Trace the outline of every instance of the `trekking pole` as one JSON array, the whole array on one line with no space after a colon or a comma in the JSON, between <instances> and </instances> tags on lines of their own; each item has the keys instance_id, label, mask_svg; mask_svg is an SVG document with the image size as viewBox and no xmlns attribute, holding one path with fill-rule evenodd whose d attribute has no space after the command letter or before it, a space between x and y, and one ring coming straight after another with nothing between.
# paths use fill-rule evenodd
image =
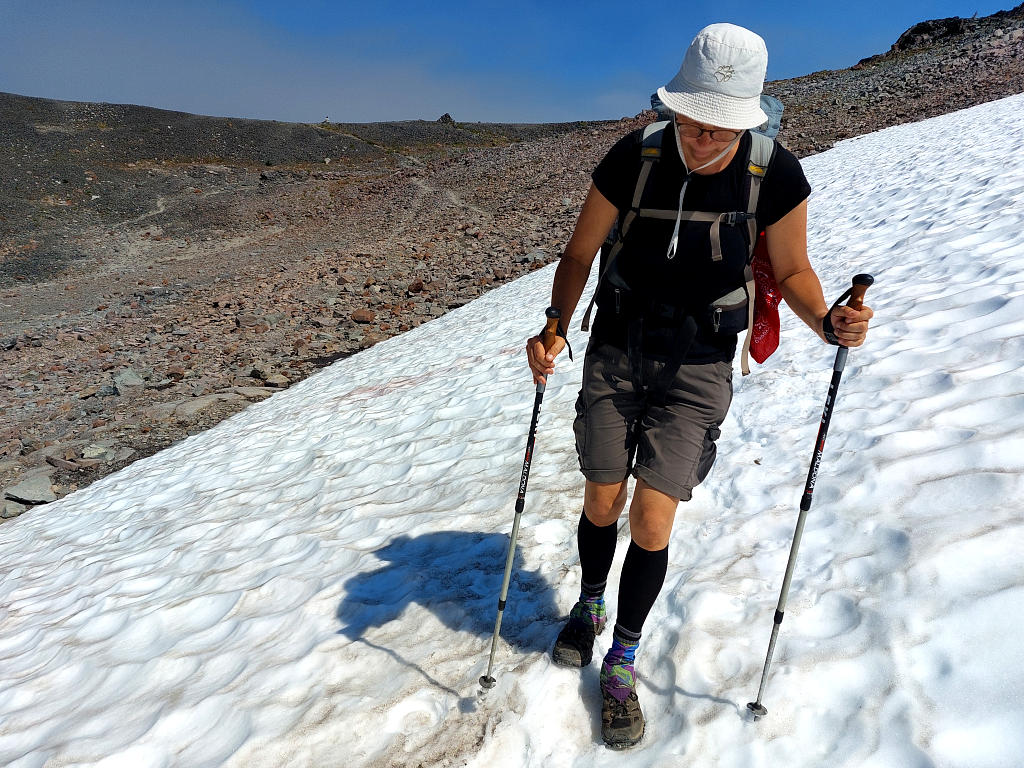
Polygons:
<instances>
[{"instance_id":1,"label":"trekking pole","mask_svg":"<svg viewBox=\"0 0 1024 768\"><path fill-rule=\"evenodd\" d=\"M525 497L531 464L537 426L546 383L538 382L536 386L536 392L533 412L515 508L514 520L507 553L502 587L500 593L487 673L479 678L479 682L484 689L491 689L496 682L492 672L503 614L505 608L521 518L525 503ZM546 325L542 335L542 342L546 350L550 349L555 342L561 311L550 306L546 311Z\"/></svg>"},{"instance_id":2,"label":"trekking pole","mask_svg":"<svg viewBox=\"0 0 1024 768\"><path fill-rule=\"evenodd\" d=\"M755 720L766 715L768 710L761 704L779 631L783 618L798 551L807 515L812 503L812 496L819 469L826 437L840 382L849 351L848 347L840 346L836 354L832 378L826 399L812 459L800 505L800 510L774 620L764 668L756 701L748 703L747 707L753 714ZM852 280L853 286L834 304L833 309L849 295L847 306L858 310L862 308L864 295L867 289L873 282L873 276L866 274L858 274Z\"/></svg>"}]
</instances>

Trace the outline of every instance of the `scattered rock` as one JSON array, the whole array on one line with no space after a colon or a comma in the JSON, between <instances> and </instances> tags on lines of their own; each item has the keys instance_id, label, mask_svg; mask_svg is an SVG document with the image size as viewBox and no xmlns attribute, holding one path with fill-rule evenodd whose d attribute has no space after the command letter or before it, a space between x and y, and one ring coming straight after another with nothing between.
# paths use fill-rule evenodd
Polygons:
<instances>
[{"instance_id":1,"label":"scattered rock","mask_svg":"<svg viewBox=\"0 0 1024 768\"><path fill-rule=\"evenodd\" d=\"M4 494L5 499L30 505L42 504L56 501L57 497L52 488L52 478L48 473L38 472L26 476L14 486L5 489Z\"/></svg>"},{"instance_id":2,"label":"scattered rock","mask_svg":"<svg viewBox=\"0 0 1024 768\"><path fill-rule=\"evenodd\" d=\"M177 404L173 411L174 416L179 420L187 420L192 418L201 412L221 403L243 399L240 394L233 392L225 392L199 397Z\"/></svg>"},{"instance_id":3,"label":"scattered rock","mask_svg":"<svg viewBox=\"0 0 1024 768\"><path fill-rule=\"evenodd\" d=\"M11 519L20 515L27 511L31 507L14 501L6 500L0 500L0 519Z\"/></svg>"},{"instance_id":4,"label":"scattered rock","mask_svg":"<svg viewBox=\"0 0 1024 768\"><path fill-rule=\"evenodd\" d=\"M257 379L261 381L265 381L270 377L274 375L274 368L270 363L264 362L259 362L253 366L249 374L253 378Z\"/></svg>"},{"instance_id":5,"label":"scattered rock","mask_svg":"<svg viewBox=\"0 0 1024 768\"><path fill-rule=\"evenodd\" d=\"M355 323L366 324L373 323L376 319L376 314L371 310L364 308L359 308L351 314L351 318Z\"/></svg>"},{"instance_id":6,"label":"scattered rock","mask_svg":"<svg viewBox=\"0 0 1024 768\"><path fill-rule=\"evenodd\" d=\"M134 449L127 447L122 447L116 451L115 456L110 460L114 463L119 463L126 462L138 453Z\"/></svg>"},{"instance_id":7,"label":"scattered rock","mask_svg":"<svg viewBox=\"0 0 1024 768\"><path fill-rule=\"evenodd\" d=\"M47 456L46 459L47 463L59 469L63 469L69 471L75 471L79 469L79 465L75 461L62 458L55 456Z\"/></svg>"},{"instance_id":8,"label":"scattered rock","mask_svg":"<svg viewBox=\"0 0 1024 768\"><path fill-rule=\"evenodd\" d=\"M115 375L114 380L114 387L117 394L128 397L140 394L145 388L145 382L133 369L128 368Z\"/></svg>"},{"instance_id":9,"label":"scattered rock","mask_svg":"<svg viewBox=\"0 0 1024 768\"><path fill-rule=\"evenodd\" d=\"M78 395L79 399L87 399L97 394L100 390L100 385L91 385L82 390Z\"/></svg>"},{"instance_id":10,"label":"scattered rock","mask_svg":"<svg viewBox=\"0 0 1024 768\"><path fill-rule=\"evenodd\" d=\"M82 451L82 458L87 459L95 459L103 462L107 462L113 460L116 454L116 450L110 445L93 444L85 447Z\"/></svg>"},{"instance_id":11,"label":"scattered rock","mask_svg":"<svg viewBox=\"0 0 1024 768\"><path fill-rule=\"evenodd\" d=\"M272 395L276 390L270 388L260 387L249 387L241 386L239 387L233 387L231 391L234 392L251 401L261 401Z\"/></svg>"},{"instance_id":12,"label":"scattered rock","mask_svg":"<svg viewBox=\"0 0 1024 768\"><path fill-rule=\"evenodd\" d=\"M516 261L521 264L525 264L544 263L547 259L547 254L542 251L537 250L526 253L522 253L516 257Z\"/></svg>"}]
</instances>

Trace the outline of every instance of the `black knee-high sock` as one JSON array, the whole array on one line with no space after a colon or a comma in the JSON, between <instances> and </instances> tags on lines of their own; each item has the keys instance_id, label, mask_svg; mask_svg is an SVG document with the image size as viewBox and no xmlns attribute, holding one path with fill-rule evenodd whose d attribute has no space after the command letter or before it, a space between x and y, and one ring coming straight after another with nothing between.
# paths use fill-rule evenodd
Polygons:
<instances>
[{"instance_id":1,"label":"black knee-high sock","mask_svg":"<svg viewBox=\"0 0 1024 768\"><path fill-rule=\"evenodd\" d=\"M641 635L643 624L653 605L663 585L667 573L668 547L657 551L647 551L631 541L622 569L619 590L615 634L632 642L638 641Z\"/></svg>"},{"instance_id":2,"label":"black knee-high sock","mask_svg":"<svg viewBox=\"0 0 1024 768\"><path fill-rule=\"evenodd\" d=\"M608 526L600 527L591 522L583 512L581 515L578 528L578 546L582 571L582 591L584 595L595 596L603 594L616 547L617 527L614 523Z\"/></svg>"}]
</instances>

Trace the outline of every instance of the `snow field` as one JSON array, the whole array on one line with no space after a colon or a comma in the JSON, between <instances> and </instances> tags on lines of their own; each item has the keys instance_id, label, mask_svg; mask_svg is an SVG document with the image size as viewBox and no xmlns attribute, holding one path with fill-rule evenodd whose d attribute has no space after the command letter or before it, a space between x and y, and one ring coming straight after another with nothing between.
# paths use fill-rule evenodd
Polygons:
<instances>
[{"instance_id":1,"label":"snow field","mask_svg":"<svg viewBox=\"0 0 1024 768\"><path fill-rule=\"evenodd\" d=\"M867 346L850 352L765 697L769 717L752 723L744 707L755 695L834 354L785 311L781 350L749 377L739 378L713 473L678 512L665 587L647 624L638 659L639 693L649 722L644 742L626 753L611 753L599 742L598 662L581 672L554 667L546 654L579 588L574 536L583 491L570 433L585 337L572 328L575 363L562 357L545 396L516 563L496 664L497 686L481 698L476 680L484 672L534 395L522 349L548 302L551 267L531 274L446 316L341 362L208 431L0 527L0 764L20 768L55 766L603 766L1006 768L1024 753L1024 687L1022 525L1024 386L1018 363L1024 346L1024 144L1020 96L845 142L803 163L812 185L810 248L828 297L842 292L857 271L875 275L867 300L877 314ZM610 580L611 616L626 539L624 532Z\"/></svg>"}]
</instances>

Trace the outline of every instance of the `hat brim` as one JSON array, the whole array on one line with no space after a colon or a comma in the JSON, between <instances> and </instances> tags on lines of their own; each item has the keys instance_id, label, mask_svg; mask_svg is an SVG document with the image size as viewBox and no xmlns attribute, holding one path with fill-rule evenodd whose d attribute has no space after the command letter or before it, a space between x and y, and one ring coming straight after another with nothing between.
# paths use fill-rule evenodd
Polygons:
<instances>
[{"instance_id":1,"label":"hat brim","mask_svg":"<svg viewBox=\"0 0 1024 768\"><path fill-rule=\"evenodd\" d=\"M769 121L768 115L760 108L760 97L740 98L708 91L669 91L663 86L658 89L657 94L664 105L671 110L697 122L722 128L738 130L755 128Z\"/></svg>"}]
</instances>

